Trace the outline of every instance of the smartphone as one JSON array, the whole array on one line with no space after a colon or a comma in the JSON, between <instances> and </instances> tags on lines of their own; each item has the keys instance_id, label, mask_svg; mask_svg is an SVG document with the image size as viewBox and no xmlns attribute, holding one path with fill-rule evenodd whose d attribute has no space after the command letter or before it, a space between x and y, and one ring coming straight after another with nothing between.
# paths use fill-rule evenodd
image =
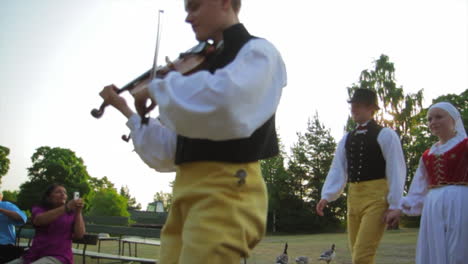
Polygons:
<instances>
[{"instance_id":1,"label":"smartphone","mask_svg":"<svg viewBox=\"0 0 468 264\"><path fill-rule=\"evenodd\" d=\"M79 192L74 192L74 200L76 200L80 198Z\"/></svg>"}]
</instances>

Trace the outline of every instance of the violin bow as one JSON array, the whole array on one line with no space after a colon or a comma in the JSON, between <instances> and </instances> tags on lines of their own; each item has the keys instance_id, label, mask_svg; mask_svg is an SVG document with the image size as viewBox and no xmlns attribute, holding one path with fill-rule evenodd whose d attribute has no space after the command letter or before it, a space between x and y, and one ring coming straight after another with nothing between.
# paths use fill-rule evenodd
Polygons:
<instances>
[{"instance_id":1,"label":"violin bow","mask_svg":"<svg viewBox=\"0 0 468 264\"><path fill-rule=\"evenodd\" d=\"M160 36L161 29L160 25L161 21L161 15L165 11L160 9L158 12L158 16L157 33L156 40L155 53L153 61L153 67L149 70L144 73L120 89L117 90L116 93L119 94L125 91L131 91L135 87L142 81L146 79L152 80L156 78L157 72L157 63L159 50ZM98 109L92 109L91 114L94 118L100 118L104 113L105 108L108 104L104 101ZM124 141L128 142L130 138L129 136L123 135L122 138ZM142 119L142 123L147 123L148 118L144 117Z\"/></svg>"},{"instance_id":2,"label":"violin bow","mask_svg":"<svg viewBox=\"0 0 468 264\"><path fill-rule=\"evenodd\" d=\"M157 73L157 62L159 50L160 37L161 29L160 25L161 23L160 19L162 14L165 12L163 10L159 10L158 15L158 22L156 39L155 52L154 58L153 61L153 65L151 73L150 80L152 80L156 77Z\"/></svg>"}]
</instances>

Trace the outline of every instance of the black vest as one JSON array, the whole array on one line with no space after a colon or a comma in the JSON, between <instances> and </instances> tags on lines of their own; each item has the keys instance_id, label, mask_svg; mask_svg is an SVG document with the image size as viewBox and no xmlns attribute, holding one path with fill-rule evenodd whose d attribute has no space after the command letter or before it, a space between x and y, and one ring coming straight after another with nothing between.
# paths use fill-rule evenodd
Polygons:
<instances>
[{"instance_id":1,"label":"black vest","mask_svg":"<svg viewBox=\"0 0 468 264\"><path fill-rule=\"evenodd\" d=\"M373 119L367 124L367 128L366 132L354 130L348 134L345 145L348 170L348 182L357 182L378 179L385 178L385 173L386 163L377 140L378 135L383 127L378 125Z\"/></svg>"},{"instance_id":2,"label":"black vest","mask_svg":"<svg viewBox=\"0 0 468 264\"><path fill-rule=\"evenodd\" d=\"M220 141L215 141L204 139L189 138L178 135L176 151L175 164L181 164L186 162L203 161L214 161L239 163L255 161L272 157L277 155L279 151L275 123L275 114L268 120L248 138ZM208 69L212 74L218 69L222 68L233 61L241 48L250 40L254 37L248 33L242 24L237 24L224 31L223 35L224 39L224 45L222 51L213 57L208 59Z\"/></svg>"}]
</instances>

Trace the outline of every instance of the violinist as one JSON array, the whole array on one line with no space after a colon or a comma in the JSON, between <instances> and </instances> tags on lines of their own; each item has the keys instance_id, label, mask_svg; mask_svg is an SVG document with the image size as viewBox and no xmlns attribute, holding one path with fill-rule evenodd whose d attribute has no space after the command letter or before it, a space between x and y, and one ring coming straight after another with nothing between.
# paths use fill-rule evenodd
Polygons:
<instances>
[{"instance_id":1,"label":"violinist","mask_svg":"<svg viewBox=\"0 0 468 264\"><path fill-rule=\"evenodd\" d=\"M214 263L239 263L242 257L248 257L251 251L265 235L267 211L267 190L261 174L260 161L277 155L279 150L275 126L275 115L286 80L285 65L278 50L267 40L252 36L239 21L240 0L185 0L186 20L192 27L198 41L212 41L217 50L209 57L205 68L187 76L174 70L162 77L143 83L133 94L138 115L127 105L125 100L116 93L117 88L113 85L106 86L100 94L106 103L116 108L128 118L127 126L131 129L131 137L135 150L146 164L160 172L177 171L173 189L173 201L168 217L161 234L160 264L179 263L183 264ZM141 125L141 119L151 108L146 105L148 99L158 108L159 118L150 119L147 125Z\"/></svg>"}]
</instances>

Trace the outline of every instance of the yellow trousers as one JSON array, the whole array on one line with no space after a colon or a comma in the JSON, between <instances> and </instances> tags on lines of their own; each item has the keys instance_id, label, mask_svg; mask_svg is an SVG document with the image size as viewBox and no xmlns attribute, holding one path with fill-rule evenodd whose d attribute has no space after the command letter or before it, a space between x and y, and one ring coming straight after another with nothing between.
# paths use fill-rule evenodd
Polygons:
<instances>
[{"instance_id":1,"label":"yellow trousers","mask_svg":"<svg viewBox=\"0 0 468 264\"><path fill-rule=\"evenodd\" d=\"M193 162L179 166L173 188L173 199L168 218L162 230L161 237L161 245L160 264L232 264L239 264L241 258L249 256L251 251L265 235L267 211L267 192L265 183L261 174L259 162L237 164L213 162Z\"/></svg>"},{"instance_id":2,"label":"yellow trousers","mask_svg":"<svg viewBox=\"0 0 468 264\"><path fill-rule=\"evenodd\" d=\"M388 207L387 199L388 189L388 185L386 179L379 179L354 183L350 183L348 189L348 235L353 264L371 264L375 263L375 255L379 244L385 230L385 223L383 223L383 216Z\"/></svg>"}]
</instances>

